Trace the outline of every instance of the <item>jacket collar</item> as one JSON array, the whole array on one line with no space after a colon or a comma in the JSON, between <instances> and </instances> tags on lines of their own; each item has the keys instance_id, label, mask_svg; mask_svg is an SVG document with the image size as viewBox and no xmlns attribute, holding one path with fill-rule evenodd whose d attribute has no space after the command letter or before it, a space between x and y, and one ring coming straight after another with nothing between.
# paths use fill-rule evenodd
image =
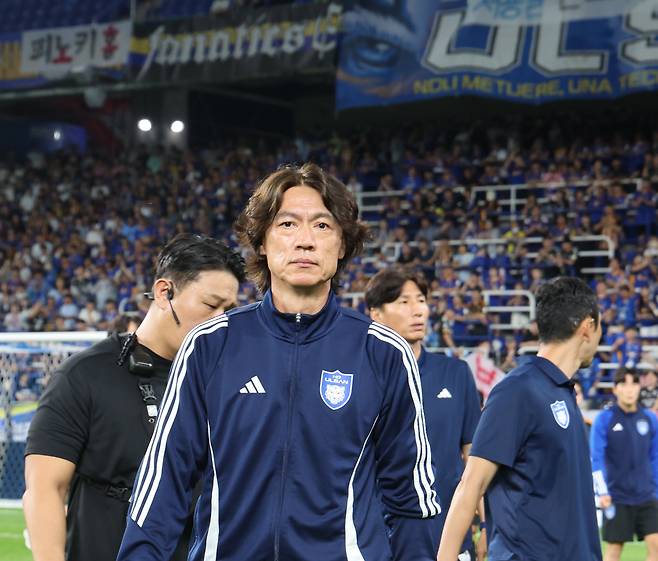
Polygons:
<instances>
[{"instance_id":1,"label":"jacket collar","mask_svg":"<svg viewBox=\"0 0 658 561\"><path fill-rule=\"evenodd\" d=\"M427 352L424 347L425 346L421 345L421 351L420 355L417 360L417 363L420 371L425 365L425 363L427 359Z\"/></svg>"},{"instance_id":2,"label":"jacket collar","mask_svg":"<svg viewBox=\"0 0 658 561\"><path fill-rule=\"evenodd\" d=\"M531 358L531 362L551 380L556 386L574 387L574 381L568 378L562 370L549 360L542 357L535 356Z\"/></svg>"},{"instance_id":3,"label":"jacket collar","mask_svg":"<svg viewBox=\"0 0 658 561\"><path fill-rule=\"evenodd\" d=\"M322 309L316 314L305 314L283 313L277 310L273 303L271 291L269 289L257 309L258 317L268 330L275 336L289 341L308 342L320 338L330 331L341 312L334 292L330 291L327 301Z\"/></svg>"}]
</instances>

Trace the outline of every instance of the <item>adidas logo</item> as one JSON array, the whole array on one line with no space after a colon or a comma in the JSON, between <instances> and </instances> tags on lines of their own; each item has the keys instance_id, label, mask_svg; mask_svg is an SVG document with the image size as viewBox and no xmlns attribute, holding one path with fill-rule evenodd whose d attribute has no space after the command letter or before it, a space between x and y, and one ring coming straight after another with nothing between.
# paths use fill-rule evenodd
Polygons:
<instances>
[{"instance_id":1,"label":"adidas logo","mask_svg":"<svg viewBox=\"0 0 658 561\"><path fill-rule=\"evenodd\" d=\"M614 427L612 429L613 432L617 432L622 431L624 430L622 425L620 423L616 423Z\"/></svg>"},{"instance_id":2,"label":"adidas logo","mask_svg":"<svg viewBox=\"0 0 658 561\"><path fill-rule=\"evenodd\" d=\"M239 393L244 394L265 394L266 391L259 379L258 376L253 376L239 391Z\"/></svg>"},{"instance_id":3,"label":"adidas logo","mask_svg":"<svg viewBox=\"0 0 658 561\"><path fill-rule=\"evenodd\" d=\"M444 387L441 391L436 397L440 399L452 398L452 396L448 389Z\"/></svg>"}]
</instances>

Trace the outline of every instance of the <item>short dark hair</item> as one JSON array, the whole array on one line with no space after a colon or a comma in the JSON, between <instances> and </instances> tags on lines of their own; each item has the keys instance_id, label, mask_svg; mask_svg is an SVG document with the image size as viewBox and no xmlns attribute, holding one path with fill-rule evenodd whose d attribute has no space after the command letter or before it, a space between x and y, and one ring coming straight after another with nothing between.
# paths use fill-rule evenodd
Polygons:
<instances>
[{"instance_id":1,"label":"short dark hair","mask_svg":"<svg viewBox=\"0 0 658 561\"><path fill-rule=\"evenodd\" d=\"M301 166L288 165L282 167L265 178L257 187L234 225L234 229L241 244L251 248L252 253L247 260L247 272L262 293L270 287L271 278L266 256L260 254L260 248L264 242L266 233L281 206L284 193L289 189L296 186L308 186L319 192L325 205L341 227L345 254L343 258L339 259L336 273L331 282L332 288L337 291L339 275L350 260L361 253L368 234L368 227L358 218L358 207L355 197L340 180L313 163L306 163Z\"/></svg>"},{"instance_id":2,"label":"short dark hair","mask_svg":"<svg viewBox=\"0 0 658 561\"><path fill-rule=\"evenodd\" d=\"M375 309L380 308L384 305L395 301L401 294L403 285L408 281L414 282L418 287L421 293L427 298L429 294L429 289L427 281L424 275L419 272L409 268L398 266L394 266L380 271L372 277L367 286L365 294L365 299L368 309Z\"/></svg>"},{"instance_id":3,"label":"short dark hair","mask_svg":"<svg viewBox=\"0 0 658 561\"><path fill-rule=\"evenodd\" d=\"M590 287L582 280L574 277L557 277L540 286L536 295L537 324L540 341L545 343L565 341L572 337L583 320L591 316L597 326L600 319L596 296Z\"/></svg>"},{"instance_id":4,"label":"short dark hair","mask_svg":"<svg viewBox=\"0 0 658 561\"><path fill-rule=\"evenodd\" d=\"M636 371L628 369L624 367L620 367L620 368L616 370L614 377L613 384L615 386L619 384L625 383L627 376L631 376L633 380L633 383L640 384L640 379L638 374Z\"/></svg>"},{"instance_id":5,"label":"short dark hair","mask_svg":"<svg viewBox=\"0 0 658 561\"><path fill-rule=\"evenodd\" d=\"M155 279L166 278L170 279L178 289L182 289L185 285L196 280L203 271L225 271L234 275L239 282L245 281L244 260L240 255L222 242L209 236L186 233L182 233L177 235L165 245L158 255L156 260Z\"/></svg>"}]
</instances>

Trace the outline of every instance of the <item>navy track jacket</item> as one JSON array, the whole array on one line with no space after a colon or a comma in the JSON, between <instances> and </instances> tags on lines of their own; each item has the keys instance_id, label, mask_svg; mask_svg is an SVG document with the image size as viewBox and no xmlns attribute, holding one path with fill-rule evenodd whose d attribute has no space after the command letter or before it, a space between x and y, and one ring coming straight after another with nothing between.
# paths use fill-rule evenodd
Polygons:
<instances>
[{"instance_id":1,"label":"navy track jacket","mask_svg":"<svg viewBox=\"0 0 658 561\"><path fill-rule=\"evenodd\" d=\"M137 477L118 561L168 560L184 524L195 479L203 477L203 490L195 509L195 538L190 561L384 561L391 558L382 508L392 516L422 518L438 515L430 448L426 434L418 369L411 349L399 335L356 312L339 306L332 292L323 310L316 315L282 314L275 309L269 292L262 302L240 308L198 326L188 334L174 362L156 428Z\"/></svg>"},{"instance_id":2,"label":"navy track jacket","mask_svg":"<svg viewBox=\"0 0 658 561\"><path fill-rule=\"evenodd\" d=\"M594 422L590 435L590 445L595 491L597 495L610 495L614 503L626 505L638 505L658 498L658 420L652 411L640 408L636 412L626 413L616 404L598 414Z\"/></svg>"}]
</instances>

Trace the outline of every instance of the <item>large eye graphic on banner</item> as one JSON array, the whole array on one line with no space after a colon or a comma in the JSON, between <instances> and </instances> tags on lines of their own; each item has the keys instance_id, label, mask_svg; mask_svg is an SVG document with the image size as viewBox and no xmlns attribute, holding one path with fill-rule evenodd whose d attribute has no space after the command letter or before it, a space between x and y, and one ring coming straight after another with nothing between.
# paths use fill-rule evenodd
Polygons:
<instances>
[{"instance_id":1,"label":"large eye graphic on banner","mask_svg":"<svg viewBox=\"0 0 658 561\"><path fill-rule=\"evenodd\" d=\"M406 2L370 2L357 2L353 8L345 13L342 21L341 68L348 74L359 77L384 77L410 65L417 61L420 48L420 39L413 22L406 13Z\"/></svg>"}]
</instances>

